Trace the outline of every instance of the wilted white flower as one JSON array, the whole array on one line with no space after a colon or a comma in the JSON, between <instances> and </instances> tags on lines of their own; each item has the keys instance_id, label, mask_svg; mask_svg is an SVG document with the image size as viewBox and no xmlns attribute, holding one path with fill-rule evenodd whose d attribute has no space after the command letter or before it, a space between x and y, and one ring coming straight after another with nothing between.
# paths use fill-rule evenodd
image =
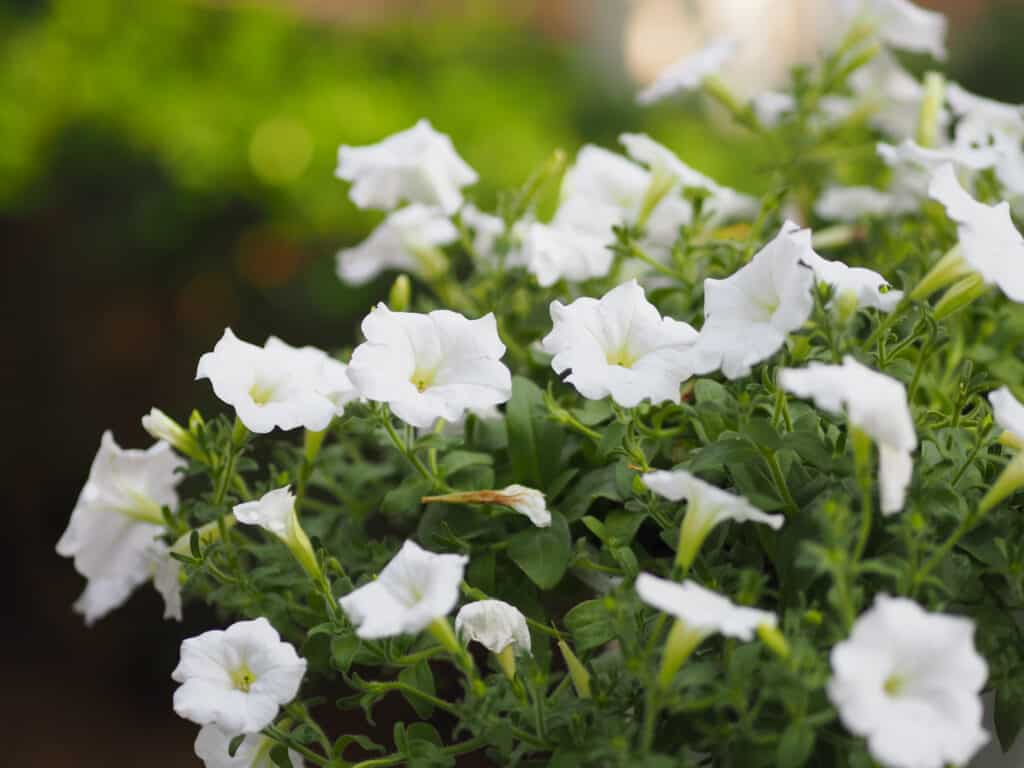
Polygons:
<instances>
[{"instance_id":1,"label":"wilted white flower","mask_svg":"<svg viewBox=\"0 0 1024 768\"><path fill-rule=\"evenodd\" d=\"M376 579L340 598L339 604L357 629L357 635L365 640L420 632L436 620L445 618L457 604L460 585L468 558L462 555L438 554L423 549L408 539L399 552L384 568Z\"/></svg>"},{"instance_id":2,"label":"wilted white flower","mask_svg":"<svg viewBox=\"0 0 1024 768\"><path fill-rule=\"evenodd\" d=\"M709 194L704 207L724 219L751 216L757 211L758 203L755 199L723 186L686 164L672 151L644 134L625 133L619 137L629 156L648 167L655 176L670 180L683 189L703 189Z\"/></svg>"},{"instance_id":3,"label":"wilted white flower","mask_svg":"<svg viewBox=\"0 0 1024 768\"><path fill-rule=\"evenodd\" d=\"M812 269L818 281L831 285L834 289L836 300L846 295L854 296L858 307L872 307L884 312L891 312L903 297L903 292L892 288L888 281L875 271L862 267L851 267L841 261L825 259L811 249L802 256L803 262Z\"/></svg>"},{"instance_id":4,"label":"wilted white flower","mask_svg":"<svg viewBox=\"0 0 1024 768\"><path fill-rule=\"evenodd\" d=\"M637 102L642 105L650 105L676 94L699 89L708 77L719 74L728 61L736 54L739 42L728 37L714 40L697 52L685 55L662 72L655 81L641 91L637 96Z\"/></svg>"},{"instance_id":5,"label":"wilted white flower","mask_svg":"<svg viewBox=\"0 0 1024 768\"><path fill-rule=\"evenodd\" d=\"M235 408L237 416L249 431L263 434L277 428L289 430L300 426L312 431L325 430L336 411L335 403L316 388L320 382L320 366L311 356L294 354L295 350L282 343L278 345L271 343L267 349L239 340L228 327L212 352L205 353L199 360L196 379L209 379L218 398Z\"/></svg>"},{"instance_id":6,"label":"wilted white flower","mask_svg":"<svg viewBox=\"0 0 1024 768\"><path fill-rule=\"evenodd\" d=\"M991 206L979 203L958 182L952 164L945 164L936 171L929 187L929 195L944 206L948 215L957 225L962 259L989 284L996 284L1008 298L1019 303L1024 301L1024 239L1014 225L1008 203L1004 202Z\"/></svg>"},{"instance_id":7,"label":"wilted white flower","mask_svg":"<svg viewBox=\"0 0 1024 768\"><path fill-rule=\"evenodd\" d=\"M306 571L312 575L319 575L320 569L309 538L299 522L295 509L295 497L287 486L267 492L260 499L236 505L233 509L234 517L240 522L246 524L257 525L276 536L286 545Z\"/></svg>"},{"instance_id":8,"label":"wilted white flower","mask_svg":"<svg viewBox=\"0 0 1024 768\"><path fill-rule=\"evenodd\" d=\"M680 399L680 383L691 374L687 361L687 352L697 338L697 332L686 323L662 316L646 298L642 287L633 279L611 290L600 299L582 297L566 306L557 301L552 302L550 310L554 328L542 341L544 351L553 355L552 366L557 373L571 371L566 378L585 398L599 399L609 396L620 405L631 408L646 398L656 403L667 400L678 403Z\"/></svg>"},{"instance_id":9,"label":"wilted white flower","mask_svg":"<svg viewBox=\"0 0 1024 768\"><path fill-rule=\"evenodd\" d=\"M211 630L182 642L179 663L172 674L172 679L181 684L174 694L174 709L179 716L201 725L215 724L228 733L257 733L275 720L281 706L291 701L297 695L307 664L289 643L282 641L278 633L264 617L253 620L236 622L225 630Z\"/></svg>"},{"instance_id":10,"label":"wilted white flower","mask_svg":"<svg viewBox=\"0 0 1024 768\"><path fill-rule=\"evenodd\" d=\"M687 511L681 528L676 561L686 569L691 565L703 542L715 526L726 521L762 523L778 530L784 524L784 516L768 514L755 507L744 498L719 489L684 470L658 470L644 474L642 480L646 486L659 495L674 502L685 500L687 504Z\"/></svg>"},{"instance_id":11,"label":"wilted white flower","mask_svg":"<svg viewBox=\"0 0 1024 768\"><path fill-rule=\"evenodd\" d=\"M74 607L91 624L122 604L135 589L153 576L151 549L163 529L162 507L177 508L178 497L175 489L182 477L177 471L185 465L166 442L158 442L145 451L120 448L108 430L103 434L100 447L93 461L87 481L79 496L66 529L57 543L56 550L61 556L74 558L75 569L88 579L88 585Z\"/></svg>"},{"instance_id":12,"label":"wilted white flower","mask_svg":"<svg viewBox=\"0 0 1024 768\"><path fill-rule=\"evenodd\" d=\"M489 504L505 506L527 517L536 527L550 527L552 519L551 514L547 508L544 494L540 491L523 485L513 484L499 490L484 490L456 492L435 496L425 496L420 499L424 503L473 504Z\"/></svg>"},{"instance_id":13,"label":"wilted white flower","mask_svg":"<svg viewBox=\"0 0 1024 768\"><path fill-rule=\"evenodd\" d=\"M891 194L872 187L860 186L843 187L833 186L825 189L816 202L814 208L816 214L825 219L846 222L855 222L867 217L887 216L900 211L893 211L893 200Z\"/></svg>"},{"instance_id":14,"label":"wilted white flower","mask_svg":"<svg viewBox=\"0 0 1024 768\"><path fill-rule=\"evenodd\" d=\"M200 730L194 745L195 752L206 768L277 768L270 756L271 749L278 743L272 739L261 734L248 734L242 739L233 757L229 753L229 747L236 734L228 732L216 725L204 725ZM302 768L305 764L300 754L293 750L288 750L288 759L292 768Z\"/></svg>"},{"instance_id":15,"label":"wilted white flower","mask_svg":"<svg viewBox=\"0 0 1024 768\"><path fill-rule=\"evenodd\" d=\"M458 612L455 622L455 632L464 642L477 641L493 653L499 654L512 645L516 653L531 654L531 639L525 617L517 608L503 601L490 599L465 604Z\"/></svg>"},{"instance_id":16,"label":"wilted white flower","mask_svg":"<svg viewBox=\"0 0 1024 768\"><path fill-rule=\"evenodd\" d=\"M449 137L434 130L428 119L421 119L411 128L388 137L379 143L362 147L340 146L338 153L337 177L353 183L349 195L359 208L393 209L402 201L438 206L449 214L458 209L462 202L461 188L477 181L478 175L457 153Z\"/></svg>"},{"instance_id":17,"label":"wilted white flower","mask_svg":"<svg viewBox=\"0 0 1024 768\"><path fill-rule=\"evenodd\" d=\"M930 54L939 59L944 59L946 55L945 43L947 20L943 14L922 8L907 0L838 0L837 5L841 21L848 23L858 18L872 24L876 36L882 43L897 49Z\"/></svg>"},{"instance_id":18,"label":"wilted white flower","mask_svg":"<svg viewBox=\"0 0 1024 768\"><path fill-rule=\"evenodd\" d=\"M849 638L835 646L831 653L832 678L827 692L847 730L866 738L871 756L886 768L942 768L948 764L965 765L990 738L981 726L983 710L980 694L988 673L986 663L973 647L974 623L966 618L927 612L912 600L879 595L871 608L857 620Z\"/></svg>"},{"instance_id":19,"label":"wilted white flower","mask_svg":"<svg viewBox=\"0 0 1024 768\"><path fill-rule=\"evenodd\" d=\"M904 385L897 380L866 367L848 355L840 366L813 363L802 369L784 369L779 372L778 383L784 389L800 397L809 398L820 408L833 413L845 412L850 424L868 435L878 445L881 509L884 514L892 514L902 509L913 468L912 453L917 446L917 439Z\"/></svg>"},{"instance_id":20,"label":"wilted white flower","mask_svg":"<svg viewBox=\"0 0 1024 768\"><path fill-rule=\"evenodd\" d=\"M391 269L429 277L444 270L446 263L445 257L438 249L457 240L459 236L458 230L441 209L413 203L388 215L364 241L353 247L340 250L336 255L337 273L341 280L352 285L365 284L385 270Z\"/></svg>"},{"instance_id":21,"label":"wilted white flower","mask_svg":"<svg viewBox=\"0 0 1024 768\"><path fill-rule=\"evenodd\" d=\"M393 312L380 303L364 320L361 327L366 340L353 353L347 373L361 396L373 401L387 402L395 415L412 426L429 427L439 419L455 421L467 410L487 408L507 401L511 395L511 373L501 361L506 346L500 341L493 313L473 321L450 310L436 310L426 314Z\"/></svg>"},{"instance_id":22,"label":"wilted white flower","mask_svg":"<svg viewBox=\"0 0 1024 768\"><path fill-rule=\"evenodd\" d=\"M804 258L813 253L810 230L799 230L790 222L786 222L777 236L756 254L751 261L726 279L705 279L705 323L693 351L694 373L706 373L720 368L727 378L734 379L749 374L752 366L774 354L785 342L787 334L800 328L808 319L813 308L814 275Z\"/></svg>"}]
</instances>

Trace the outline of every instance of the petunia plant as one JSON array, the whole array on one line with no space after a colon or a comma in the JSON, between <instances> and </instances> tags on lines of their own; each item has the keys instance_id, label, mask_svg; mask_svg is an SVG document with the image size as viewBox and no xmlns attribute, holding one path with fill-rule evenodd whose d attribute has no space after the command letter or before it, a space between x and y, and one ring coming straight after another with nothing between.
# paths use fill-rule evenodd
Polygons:
<instances>
[{"instance_id":1,"label":"petunia plant","mask_svg":"<svg viewBox=\"0 0 1024 768\"><path fill-rule=\"evenodd\" d=\"M766 148L755 197L705 176L696 146L680 156L648 135L624 134L622 150L585 146L571 159L560 149L488 211L473 196L477 173L427 119L370 147L341 147L337 174L356 206L382 212L377 230L337 255L338 279L359 284L386 274L392 286L366 314L355 350L324 351L271 339L243 341L229 329L197 363L197 387L211 387L223 408L177 420L155 408L141 421L157 442L146 450L122 449L107 432L58 549L88 581L74 607L91 625L151 582L165 598L167 619L206 602L224 624L182 643L173 710L197 725L196 756L207 767L541 766L938 768L967 765L989 743L1009 751L1024 725L1024 367L1023 109L975 96L933 71L920 80L901 67L903 53L943 56L945 21L905 0L835 1L837 33L816 64L796 70L787 88L742 100L727 87L732 41L721 41L673 66L638 98L668 111L676 94L707 98Z\"/></svg>"}]
</instances>

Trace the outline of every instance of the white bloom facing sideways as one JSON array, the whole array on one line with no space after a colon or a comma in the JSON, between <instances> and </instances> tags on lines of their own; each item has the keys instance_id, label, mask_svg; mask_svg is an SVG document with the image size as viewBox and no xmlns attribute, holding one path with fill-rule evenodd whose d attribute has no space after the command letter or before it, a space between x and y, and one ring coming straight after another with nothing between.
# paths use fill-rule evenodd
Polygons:
<instances>
[{"instance_id":1,"label":"white bloom facing sideways","mask_svg":"<svg viewBox=\"0 0 1024 768\"><path fill-rule=\"evenodd\" d=\"M902 509L913 468L912 452L917 448L917 439L904 385L900 381L866 367L848 355L840 366L813 363L802 369L782 369L778 375L779 386L797 396L810 399L820 408L833 413L845 412L850 424L868 435L878 445L881 509L884 514L894 514Z\"/></svg>"},{"instance_id":2,"label":"white bloom facing sideways","mask_svg":"<svg viewBox=\"0 0 1024 768\"><path fill-rule=\"evenodd\" d=\"M441 209L420 204L413 204L389 214L365 240L353 247L340 250L336 257L338 277L344 282L353 285L365 284L385 270L390 269L420 275L428 275L444 266L443 255L438 254L437 249L458 239L458 230Z\"/></svg>"},{"instance_id":3,"label":"white bloom facing sideways","mask_svg":"<svg viewBox=\"0 0 1024 768\"><path fill-rule=\"evenodd\" d=\"M237 416L249 431L264 434L277 428L288 430L303 427L312 431L323 431L336 413L335 403L319 390L322 359L301 352L283 343L268 342L267 348L239 340L229 327L211 352L205 353L199 360L196 379L209 379L218 398L235 408Z\"/></svg>"},{"instance_id":4,"label":"white bloom facing sideways","mask_svg":"<svg viewBox=\"0 0 1024 768\"><path fill-rule=\"evenodd\" d=\"M459 588L468 558L462 555L438 554L423 549L413 541L407 539L399 552L381 572L377 578L339 599L340 606L355 626L357 635L366 640L420 632L436 620L446 617L456 605L459 595Z\"/></svg>"},{"instance_id":5,"label":"white bloom facing sideways","mask_svg":"<svg viewBox=\"0 0 1024 768\"><path fill-rule=\"evenodd\" d=\"M372 401L387 402L396 416L414 427L430 427L439 419L455 422L465 411L488 408L505 402L511 397L511 373L501 361L505 348L498 335L495 317L492 313L473 321L450 310L437 310L424 314L391 311L385 304L379 304L362 322L362 331L366 339L353 353L347 374L362 397Z\"/></svg>"},{"instance_id":6,"label":"white bloom facing sideways","mask_svg":"<svg viewBox=\"0 0 1024 768\"><path fill-rule=\"evenodd\" d=\"M983 710L980 694L988 673L986 663L974 648L974 623L967 618L927 612L912 600L879 595L870 609L858 618L848 639L833 647L831 654L832 677L827 692L847 730L866 739L871 754L884 768L942 768L948 764L965 765L990 738L981 726Z\"/></svg>"},{"instance_id":7,"label":"white bloom facing sideways","mask_svg":"<svg viewBox=\"0 0 1024 768\"><path fill-rule=\"evenodd\" d=\"M718 488L683 470L657 470L644 474L641 478L645 485L659 495L673 502L687 501L687 511L682 525L677 553L677 562L687 568L691 565L701 545L714 527L726 521L762 523L778 531L785 521L782 515L767 514L752 505L744 498Z\"/></svg>"},{"instance_id":8,"label":"white bloom facing sideways","mask_svg":"<svg viewBox=\"0 0 1024 768\"><path fill-rule=\"evenodd\" d=\"M879 40L890 47L902 50L930 54L939 60L946 57L945 39L948 22L943 14L922 8L909 0L838 0L838 6L844 26L858 17L871 23Z\"/></svg>"},{"instance_id":9,"label":"white bloom facing sideways","mask_svg":"<svg viewBox=\"0 0 1024 768\"><path fill-rule=\"evenodd\" d=\"M233 513L238 522L259 526L274 535L286 544L303 568L312 575L317 575L320 569L307 534L299 523L295 508L295 496L288 486L270 491L257 500L236 505L233 509Z\"/></svg>"},{"instance_id":10,"label":"white bloom facing sideways","mask_svg":"<svg viewBox=\"0 0 1024 768\"><path fill-rule=\"evenodd\" d=\"M746 641L752 640L759 625L775 627L778 619L774 613L744 606L737 606L726 598L691 581L685 581L681 584L646 573L640 573L636 580L635 587L638 595L645 603L682 621L688 629L704 637L719 634Z\"/></svg>"},{"instance_id":11,"label":"white bloom facing sideways","mask_svg":"<svg viewBox=\"0 0 1024 768\"><path fill-rule=\"evenodd\" d=\"M404 200L438 206L447 213L453 213L462 203L461 188L476 183L478 175L457 153L449 137L436 131L428 120L422 118L413 127L390 136L376 144L361 147L341 146L338 152L337 178L352 182L349 196L358 207L391 210Z\"/></svg>"},{"instance_id":12,"label":"white bloom facing sideways","mask_svg":"<svg viewBox=\"0 0 1024 768\"><path fill-rule=\"evenodd\" d=\"M996 284L1008 298L1019 303L1024 302L1024 239L1012 221L1009 204L1005 201L993 206L986 205L975 200L959 183L952 164L945 164L936 171L929 187L929 195L944 206L947 214L957 225L962 259L989 284Z\"/></svg>"},{"instance_id":13,"label":"white bloom facing sideways","mask_svg":"<svg viewBox=\"0 0 1024 768\"><path fill-rule=\"evenodd\" d=\"M179 663L172 674L172 679L182 685L174 693L174 709L179 716L201 725L215 724L230 734L256 733L274 721L281 706L293 700L298 692L307 664L289 643L282 641L278 633L264 617L253 620L236 622L225 630L211 630L182 642Z\"/></svg>"},{"instance_id":14,"label":"white bloom facing sideways","mask_svg":"<svg viewBox=\"0 0 1024 768\"><path fill-rule=\"evenodd\" d=\"M194 745L195 752L206 768L277 768L270 756L271 749L278 743L272 739L261 734L248 734L243 738L233 756L229 754L230 743L236 735L227 731L216 725L204 725L200 730ZM288 758L292 768L302 768L305 764L300 754L293 750L288 750Z\"/></svg>"},{"instance_id":15,"label":"white bloom facing sideways","mask_svg":"<svg viewBox=\"0 0 1024 768\"><path fill-rule=\"evenodd\" d=\"M811 249L803 255L802 262L812 269L818 281L831 285L834 289L833 303L846 295L855 296L857 307L871 307L887 313L892 311L904 296L902 291L892 289L891 284L877 272L863 267L851 267L841 261L825 259Z\"/></svg>"},{"instance_id":16,"label":"white bloom facing sideways","mask_svg":"<svg viewBox=\"0 0 1024 768\"><path fill-rule=\"evenodd\" d=\"M804 258L813 253L810 230L798 230L792 222L786 222L778 235L755 255L750 262L725 279L705 279L705 322L693 352L694 373L701 374L720 369L727 378L735 379L749 374L752 366L770 357L785 343L787 334L802 327L809 317L813 308L812 290L815 278Z\"/></svg>"},{"instance_id":17,"label":"white bloom facing sideways","mask_svg":"<svg viewBox=\"0 0 1024 768\"><path fill-rule=\"evenodd\" d=\"M499 654L512 645L515 653L531 654L531 639L525 617L517 608L503 601L492 599L488 599L466 604L458 612L455 622L455 633L466 643L473 641L480 643L493 653Z\"/></svg>"},{"instance_id":18,"label":"white bloom facing sideways","mask_svg":"<svg viewBox=\"0 0 1024 768\"><path fill-rule=\"evenodd\" d=\"M165 505L175 511L178 503L176 488L182 477L177 470L185 465L166 442L158 442L146 450L122 449L108 430L103 435L86 483L79 496L67 527L56 546L57 554L73 558L76 570L88 579L88 585L74 607L91 624L122 604L135 589L154 575L153 550L155 540L164 530L161 508Z\"/></svg>"},{"instance_id":19,"label":"white bloom facing sideways","mask_svg":"<svg viewBox=\"0 0 1024 768\"><path fill-rule=\"evenodd\" d=\"M642 287L634 280L618 286L599 299L584 296L567 305L553 300L550 310L554 328L542 341L543 350L553 355L552 367L559 374L571 369L566 379L587 399L599 399L609 396L622 407L633 407L646 398L653 402L680 402L680 383L692 374L687 364L687 352L697 339L697 332L686 323L662 316L646 298Z\"/></svg>"},{"instance_id":20,"label":"white bloom facing sideways","mask_svg":"<svg viewBox=\"0 0 1024 768\"><path fill-rule=\"evenodd\" d=\"M738 41L731 38L721 38L712 41L697 52L688 54L671 65L658 76L655 81L638 93L637 102L642 105L650 105L679 93L698 90L708 77L719 74L729 61L736 55L739 45Z\"/></svg>"},{"instance_id":21,"label":"white bloom facing sideways","mask_svg":"<svg viewBox=\"0 0 1024 768\"><path fill-rule=\"evenodd\" d=\"M1024 404L1020 403L1008 388L1004 386L990 393L988 397L993 411L993 417L998 426L1012 435L1020 442L1024 442Z\"/></svg>"}]
</instances>

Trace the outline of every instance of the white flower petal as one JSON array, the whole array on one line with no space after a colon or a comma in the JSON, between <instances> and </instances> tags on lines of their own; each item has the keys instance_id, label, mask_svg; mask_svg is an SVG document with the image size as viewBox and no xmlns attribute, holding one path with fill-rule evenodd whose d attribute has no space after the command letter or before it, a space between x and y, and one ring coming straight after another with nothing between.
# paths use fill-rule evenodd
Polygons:
<instances>
[{"instance_id":1,"label":"white flower petal","mask_svg":"<svg viewBox=\"0 0 1024 768\"><path fill-rule=\"evenodd\" d=\"M230 744L236 735L213 724L203 726L200 730L194 745L195 752L206 768L276 768L270 756L270 751L277 742L261 734L249 734L243 738L233 757L229 753ZM292 768L303 768L304 762L300 754L289 749L288 756Z\"/></svg>"},{"instance_id":2,"label":"white flower petal","mask_svg":"<svg viewBox=\"0 0 1024 768\"><path fill-rule=\"evenodd\" d=\"M514 606L499 600L488 599L467 604L460 609L455 619L455 633L466 642L475 641L480 643L493 653L501 653L508 645L514 645L517 653L531 653L531 640L526 620L523 614Z\"/></svg>"},{"instance_id":3,"label":"white flower petal","mask_svg":"<svg viewBox=\"0 0 1024 768\"><path fill-rule=\"evenodd\" d=\"M803 254L802 261L810 267L819 281L831 285L835 290L834 301L845 294L855 295L858 307L872 307L884 312L891 312L903 297L903 292L892 289L888 281L875 271L861 267L851 267L838 260L826 260L811 249Z\"/></svg>"},{"instance_id":4,"label":"white flower petal","mask_svg":"<svg viewBox=\"0 0 1024 768\"><path fill-rule=\"evenodd\" d=\"M755 507L743 497L735 495L711 485L685 470L656 470L642 475L641 479L646 486L659 495L672 501L688 501L687 515L698 514L706 521L709 528L726 521L762 523L776 530L782 527L785 519L782 515L768 514Z\"/></svg>"},{"instance_id":5,"label":"white flower petal","mask_svg":"<svg viewBox=\"0 0 1024 768\"><path fill-rule=\"evenodd\" d=\"M757 628L762 625L777 626L777 617L773 613L734 604L726 598L691 581L686 581L680 584L642 572L637 578L635 586L638 595L644 602L682 621L687 628L708 635L717 633L746 641L751 640Z\"/></svg>"},{"instance_id":6,"label":"white flower petal","mask_svg":"<svg viewBox=\"0 0 1024 768\"><path fill-rule=\"evenodd\" d=\"M517 512L528 517L533 524L538 527L547 527L551 525L552 517L550 512L547 508L544 494L538 490L517 484L513 484L506 487L499 492L507 497L505 503Z\"/></svg>"},{"instance_id":7,"label":"white flower petal","mask_svg":"<svg viewBox=\"0 0 1024 768\"><path fill-rule=\"evenodd\" d=\"M1003 429L1024 440L1024 405L1017 400L1008 388L1004 386L992 392L988 396L996 423Z\"/></svg>"},{"instance_id":8,"label":"white flower petal","mask_svg":"<svg viewBox=\"0 0 1024 768\"><path fill-rule=\"evenodd\" d=\"M874 24L877 37L885 44L897 49L930 54L939 59L944 59L946 55L945 43L947 20L943 14L922 8L907 0L838 0L841 21L847 24L858 17L866 19Z\"/></svg>"},{"instance_id":9,"label":"white flower petal","mask_svg":"<svg viewBox=\"0 0 1024 768\"><path fill-rule=\"evenodd\" d=\"M642 105L650 105L681 92L697 90L709 76L719 74L723 68L737 53L739 46L738 41L730 38L721 38L712 41L696 53L688 54L674 63L661 73L654 82L642 90L637 96L637 102Z\"/></svg>"}]
</instances>

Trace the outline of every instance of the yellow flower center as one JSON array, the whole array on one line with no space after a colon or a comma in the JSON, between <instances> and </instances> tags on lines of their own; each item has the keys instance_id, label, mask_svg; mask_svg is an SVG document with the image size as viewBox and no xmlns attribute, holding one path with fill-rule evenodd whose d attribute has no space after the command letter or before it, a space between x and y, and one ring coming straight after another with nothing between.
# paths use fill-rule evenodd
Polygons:
<instances>
[{"instance_id":1,"label":"yellow flower center","mask_svg":"<svg viewBox=\"0 0 1024 768\"><path fill-rule=\"evenodd\" d=\"M902 677L894 673L892 674L884 681L883 688L886 694L890 696L898 696L903 688L905 681Z\"/></svg>"},{"instance_id":2,"label":"yellow flower center","mask_svg":"<svg viewBox=\"0 0 1024 768\"><path fill-rule=\"evenodd\" d=\"M425 371L418 369L413 374L410 381L416 388L418 392L423 392L431 386L437 371Z\"/></svg>"},{"instance_id":3,"label":"yellow flower center","mask_svg":"<svg viewBox=\"0 0 1024 768\"><path fill-rule=\"evenodd\" d=\"M230 676L232 683L236 689L245 692L249 692L252 684L256 681L255 675L247 665L244 663L232 671Z\"/></svg>"},{"instance_id":4,"label":"yellow flower center","mask_svg":"<svg viewBox=\"0 0 1024 768\"><path fill-rule=\"evenodd\" d=\"M606 359L609 365L617 365L626 368L631 368L637 359L625 345L618 349L610 351L606 355Z\"/></svg>"},{"instance_id":5,"label":"yellow flower center","mask_svg":"<svg viewBox=\"0 0 1024 768\"><path fill-rule=\"evenodd\" d=\"M249 390L249 394L255 404L260 405L266 404L273 398L274 392L274 387L257 382L252 385Z\"/></svg>"}]
</instances>

